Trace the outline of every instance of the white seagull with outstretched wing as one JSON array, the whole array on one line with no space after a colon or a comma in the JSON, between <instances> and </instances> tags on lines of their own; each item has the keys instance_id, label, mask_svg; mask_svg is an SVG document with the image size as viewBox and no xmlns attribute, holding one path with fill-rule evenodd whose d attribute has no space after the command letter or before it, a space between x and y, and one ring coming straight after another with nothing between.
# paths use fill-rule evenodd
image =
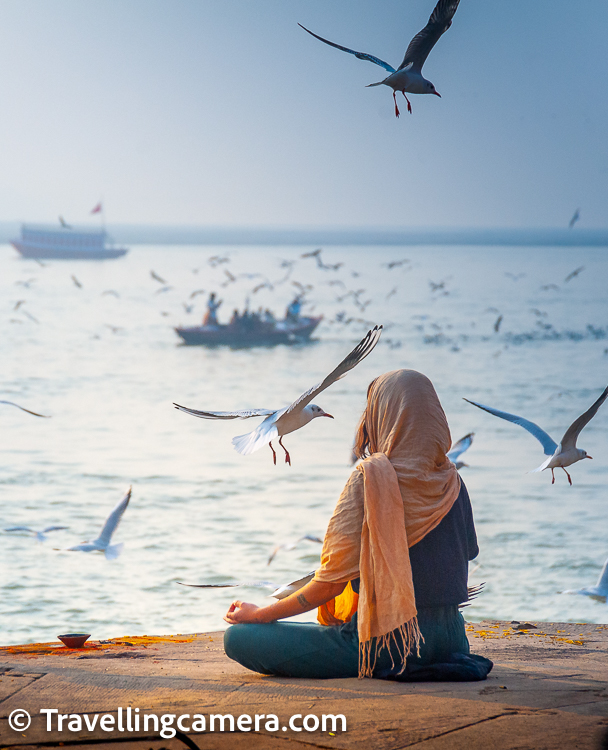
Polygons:
<instances>
[{"instance_id":1,"label":"white seagull with outstretched wing","mask_svg":"<svg viewBox=\"0 0 608 750\"><path fill-rule=\"evenodd\" d=\"M408 46L403 60L397 69L380 59L367 53L358 52L349 48L339 45L319 36L300 24L297 24L314 37L331 46L351 54L360 59L369 61L378 65L388 71L390 75L381 81L368 86L386 85L392 88L395 105L395 113L398 118L400 114L396 99L396 92L400 91L406 99L408 111L412 111L410 102L405 93L426 94L432 94L440 96L431 82L422 76L422 68L429 54L441 36L448 30L452 23L452 19L458 7L459 0L438 0L426 26L417 34L413 38Z\"/></svg>"},{"instance_id":2,"label":"white seagull with outstretched wing","mask_svg":"<svg viewBox=\"0 0 608 750\"><path fill-rule=\"evenodd\" d=\"M466 451L472 444L475 433L469 433L455 443L447 454L447 458L454 463L457 469L468 466L465 462L459 460L460 455Z\"/></svg>"},{"instance_id":3,"label":"white seagull with outstretched wing","mask_svg":"<svg viewBox=\"0 0 608 750\"><path fill-rule=\"evenodd\" d=\"M175 408L197 417L208 419L245 419L258 416L266 417L256 429L249 433L234 437L232 441L235 448L240 454L249 455L268 443L272 451L274 464L276 465L276 453L272 445L272 440L278 437L278 441L285 452L285 462L291 464L290 455L282 442L282 437L301 428L317 417L333 417L321 408L311 402L316 396L345 375L371 353L378 342L382 331L382 326L375 326L337 367L321 382L309 389L290 405L282 409L252 409L228 412L195 410L174 403Z\"/></svg>"},{"instance_id":4,"label":"white seagull with outstretched wing","mask_svg":"<svg viewBox=\"0 0 608 750\"><path fill-rule=\"evenodd\" d=\"M585 595L597 600L606 602L608 599L608 559L606 559L601 572L595 585L581 588L576 590L566 590L561 593L568 594L578 594Z\"/></svg>"},{"instance_id":5,"label":"white seagull with outstretched wing","mask_svg":"<svg viewBox=\"0 0 608 750\"><path fill-rule=\"evenodd\" d=\"M543 430L536 424L519 416L504 412L488 407L465 398L464 400L496 416L521 426L537 438L542 445L547 459L537 468L530 473L540 472L548 468L552 471L552 485L555 481L554 468L562 468L566 474L570 485L572 485L571 478L565 467L569 466L585 458L592 458L583 450L576 447L577 438L582 430L596 414L599 408L608 396L608 386L591 407L574 421L568 428L558 444Z\"/></svg>"},{"instance_id":6,"label":"white seagull with outstretched wing","mask_svg":"<svg viewBox=\"0 0 608 750\"><path fill-rule=\"evenodd\" d=\"M68 548L68 551L74 551L93 552L98 551L104 553L107 559L114 559L118 557L122 551L123 543L110 545L111 539L129 503L131 496L131 486L120 502L114 508L106 520L99 536L94 541L87 541L75 546Z\"/></svg>"}]
</instances>

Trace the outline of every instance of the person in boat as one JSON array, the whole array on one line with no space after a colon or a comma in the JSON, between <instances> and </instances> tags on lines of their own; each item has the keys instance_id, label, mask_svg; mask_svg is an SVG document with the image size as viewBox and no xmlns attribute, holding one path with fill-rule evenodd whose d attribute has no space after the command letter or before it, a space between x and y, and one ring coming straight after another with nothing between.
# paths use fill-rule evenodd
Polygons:
<instances>
[{"instance_id":1,"label":"person in boat","mask_svg":"<svg viewBox=\"0 0 608 750\"><path fill-rule=\"evenodd\" d=\"M254 312L249 309L249 300L246 300L246 305L240 319L240 326L243 331L250 332L254 330L256 321L256 317Z\"/></svg>"},{"instance_id":2,"label":"person in boat","mask_svg":"<svg viewBox=\"0 0 608 750\"><path fill-rule=\"evenodd\" d=\"M207 304L207 310L203 321L203 325L208 326L218 326L217 312L223 301L221 300L217 300L215 292L211 292Z\"/></svg>"},{"instance_id":3,"label":"person in boat","mask_svg":"<svg viewBox=\"0 0 608 750\"><path fill-rule=\"evenodd\" d=\"M302 295L297 295L288 306L286 310L286 320L291 323L296 323L298 322L302 306Z\"/></svg>"},{"instance_id":4,"label":"person in boat","mask_svg":"<svg viewBox=\"0 0 608 750\"><path fill-rule=\"evenodd\" d=\"M266 318L266 314L265 310L260 306L254 314L254 329L261 334L265 333L268 328L268 324Z\"/></svg>"},{"instance_id":5,"label":"person in boat","mask_svg":"<svg viewBox=\"0 0 608 750\"><path fill-rule=\"evenodd\" d=\"M479 554L469 495L455 467L446 455L452 444L446 418L431 381L416 370L398 370L381 375L369 385L366 407L356 434L356 454L360 460L340 496L325 537L320 566L312 580L290 596L263 608L240 600L232 603L224 619L231 625L225 632L224 644L227 656L254 671L271 675L314 678L373 677L406 681L431 680L484 680L493 665L488 659L471 654L459 605L467 600L468 562ZM285 623L278 620L317 609L318 623Z\"/></svg>"}]
</instances>

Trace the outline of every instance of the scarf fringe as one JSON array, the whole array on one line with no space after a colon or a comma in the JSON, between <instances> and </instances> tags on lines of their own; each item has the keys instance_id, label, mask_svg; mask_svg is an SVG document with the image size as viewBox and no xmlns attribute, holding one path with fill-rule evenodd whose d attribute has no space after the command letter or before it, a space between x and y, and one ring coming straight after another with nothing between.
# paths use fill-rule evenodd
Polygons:
<instances>
[{"instance_id":1,"label":"scarf fringe","mask_svg":"<svg viewBox=\"0 0 608 750\"><path fill-rule=\"evenodd\" d=\"M366 677L372 677L380 652L386 648L391 656L391 667L395 668L395 661L391 647L394 643L398 656L398 662L401 666L399 675L405 670L407 657L414 651L420 657L420 642L424 640L419 628L417 619L415 615L412 619L385 635L371 638L364 642L359 642L359 670L358 675L359 679Z\"/></svg>"}]
</instances>

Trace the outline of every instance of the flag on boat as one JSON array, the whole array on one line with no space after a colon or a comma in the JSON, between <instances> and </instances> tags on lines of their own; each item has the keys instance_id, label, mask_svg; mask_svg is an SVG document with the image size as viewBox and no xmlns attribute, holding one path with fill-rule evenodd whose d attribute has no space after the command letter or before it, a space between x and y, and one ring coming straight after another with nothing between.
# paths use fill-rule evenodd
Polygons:
<instances>
[{"instance_id":1,"label":"flag on boat","mask_svg":"<svg viewBox=\"0 0 608 750\"><path fill-rule=\"evenodd\" d=\"M91 211L92 212L89 213L94 214L102 212L103 209L102 204L100 201Z\"/></svg>"}]
</instances>

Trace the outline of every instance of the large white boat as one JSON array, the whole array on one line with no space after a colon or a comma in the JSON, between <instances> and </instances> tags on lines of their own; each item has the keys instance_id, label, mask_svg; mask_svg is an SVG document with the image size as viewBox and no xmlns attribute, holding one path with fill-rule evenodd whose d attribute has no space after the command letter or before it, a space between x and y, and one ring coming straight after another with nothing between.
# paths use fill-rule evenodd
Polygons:
<instances>
[{"instance_id":1,"label":"large white boat","mask_svg":"<svg viewBox=\"0 0 608 750\"><path fill-rule=\"evenodd\" d=\"M97 229L64 225L59 227L48 225L24 224L21 228L21 236L17 239L12 239L11 243L21 255L28 258L71 259L105 259L116 258L124 255L128 252L128 248L116 247L104 228Z\"/></svg>"}]
</instances>

